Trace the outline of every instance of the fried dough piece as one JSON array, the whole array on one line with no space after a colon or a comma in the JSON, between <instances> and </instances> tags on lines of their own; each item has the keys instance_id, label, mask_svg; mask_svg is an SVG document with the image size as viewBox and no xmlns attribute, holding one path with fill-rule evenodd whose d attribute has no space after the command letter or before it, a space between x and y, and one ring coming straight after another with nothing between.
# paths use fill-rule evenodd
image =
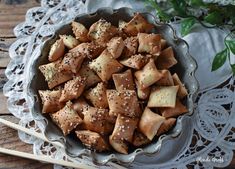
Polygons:
<instances>
[{"instance_id":1,"label":"fried dough piece","mask_svg":"<svg viewBox=\"0 0 235 169\"><path fill-rule=\"evenodd\" d=\"M144 134L137 130L135 130L133 137L133 139L132 144L137 147L139 147L143 145L147 144L151 142Z\"/></svg>"},{"instance_id":2,"label":"fried dough piece","mask_svg":"<svg viewBox=\"0 0 235 169\"><path fill-rule=\"evenodd\" d=\"M126 24L125 25L123 29L124 32L129 36L135 36L139 33L148 33L152 30L154 26L152 24L148 23L148 22L140 13L136 13L132 19Z\"/></svg>"},{"instance_id":3,"label":"fried dough piece","mask_svg":"<svg viewBox=\"0 0 235 169\"><path fill-rule=\"evenodd\" d=\"M141 117L139 124L139 128L142 133L150 140L152 140L157 133L158 130L162 124L165 120L165 118L151 111L150 109L146 107Z\"/></svg>"},{"instance_id":4,"label":"fried dough piece","mask_svg":"<svg viewBox=\"0 0 235 169\"><path fill-rule=\"evenodd\" d=\"M167 45L167 41L165 39L161 39L161 50L164 50L165 49Z\"/></svg>"},{"instance_id":5,"label":"fried dough piece","mask_svg":"<svg viewBox=\"0 0 235 169\"><path fill-rule=\"evenodd\" d=\"M174 118L168 118L170 119L166 119L162 124L158 130L157 135L158 136L159 136L167 132L171 129L173 128L173 127L176 123L176 119Z\"/></svg>"},{"instance_id":6,"label":"fried dough piece","mask_svg":"<svg viewBox=\"0 0 235 169\"><path fill-rule=\"evenodd\" d=\"M175 85L179 85L179 89L177 95L178 97L182 99L183 98L187 96L188 94L187 90L184 85L181 81L176 73L172 76L172 77Z\"/></svg>"},{"instance_id":7,"label":"fried dough piece","mask_svg":"<svg viewBox=\"0 0 235 169\"><path fill-rule=\"evenodd\" d=\"M62 39L57 40L53 45L52 45L49 53L48 60L51 62L55 61L63 56L65 51L65 47Z\"/></svg>"},{"instance_id":8,"label":"fried dough piece","mask_svg":"<svg viewBox=\"0 0 235 169\"><path fill-rule=\"evenodd\" d=\"M150 96L148 102L148 107L169 107L174 108L176 104L176 95L179 88L179 86L161 86L153 88L150 94Z\"/></svg>"},{"instance_id":9,"label":"fried dough piece","mask_svg":"<svg viewBox=\"0 0 235 169\"><path fill-rule=\"evenodd\" d=\"M100 84L99 82L95 88L93 88L89 89L86 93L85 91L85 98L90 101L93 105L94 106L98 108L102 108L104 109L108 107L108 102L107 100L106 89L105 85L102 81Z\"/></svg>"},{"instance_id":10,"label":"fried dough piece","mask_svg":"<svg viewBox=\"0 0 235 169\"><path fill-rule=\"evenodd\" d=\"M148 53L156 56L160 56L159 55L161 51L161 35L159 34L153 34L139 33L138 36L139 47L138 48L138 52L142 53L145 52L143 53Z\"/></svg>"},{"instance_id":11,"label":"fried dough piece","mask_svg":"<svg viewBox=\"0 0 235 169\"><path fill-rule=\"evenodd\" d=\"M73 101L73 105L72 105L74 110L75 110L83 120L84 116L83 112L85 112L88 108L89 107L91 106L85 101L83 97L79 97L79 98Z\"/></svg>"},{"instance_id":12,"label":"fried dough piece","mask_svg":"<svg viewBox=\"0 0 235 169\"><path fill-rule=\"evenodd\" d=\"M95 41L99 44L104 44L105 47L106 45L106 43L113 37L118 33L118 29L115 27L110 24L112 23L105 21L107 20L101 19L99 20L90 26L92 27L89 28L88 37L89 39Z\"/></svg>"},{"instance_id":13,"label":"fried dough piece","mask_svg":"<svg viewBox=\"0 0 235 169\"><path fill-rule=\"evenodd\" d=\"M93 60L89 65L90 69L94 70L102 80L103 81L107 81L111 78L113 73L116 73L120 71L123 67L117 60L113 59L111 54L106 50L104 50L99 57Z\"/></svg>"},{"instance_id":14,"label":"fried dough piece","mask_svg":"<svg viewBox=\"0 0 235 169\"><path fill-rule=\"evenodd\" d=\"M173 86L174 84L174 82L171 74L169 70L162 70L160 71L162 75L162 78L156 82L156 85L161 86Z\"/></svg>"},{"instance_id":15,"label":"fried dough piece","mask_svg":"<svg viewBox=\"0 0 235 169\"><path fill-rule=\"evenodd\" d=\"M135 80L135 82L137 90L137 94L138 98L144 100L148 98L150 94L151 89L152 88L148 87L144 89L143 89L137 80Z\"/></svg>"},{"instance_id":16,"label":"fried dough piece","mask_svg":"<svg viewBox=\"0 0 235 169\"><path fill-rule=\"evenodd\" d=\"M160 79L162 78L162 74L158 71L156 67L153 59L150 59L148 63L140 70L136 72L134 73L136 74L134 74L138 82L141 86L144 89L150 86L156 82Z\"/></svg>"},{"instance_id":17,"label":"fried dough piece","mask_svg":"<svg viewBox=\"0 0 235 169\"><path fill-rule=\"evenodd\" d=\"M118 25L119 30L122 30L125 26L125 25L128 23L123 20L119 20Z\"/></svg>"},{"instance_id":18,"label":"fried dough piece","mask_svg":"<svg viewBox=\"0 0 235 169\"><path fill-rule=\"evenodd\" d=\"M122 21L124 20L119 20L118 25L118 31L119 31L118 35L124 39L128 38L127 37L127 34L123 32L123 29L127 23L128 22Z\"/></svg>"},{"instance_id":19,"label":"fried dough piece","mask_svg":"<svg viewBox=\"0 0 235 169\"><path fill-rule=\"evenodd\" d=\"M139 117L141 113L141 111L136 94L136 92L132 90L124 90L120 91L114 90L107 90L107 95L109 107L110 111L109 112L110 116L116 116L119 114L120 114L131 117Z\"/></svg>"},{"instance_id":20,"label":"fried dough piece","mask_svg":"<svg viewBox=\"0 0 235 169\"><path fill-rule=\"evenodd\" d=\"M137 37L127 37L124 41L124 45L125 45L123 50L122 55L123 56L126 58L131 57L129 56L135 55L138 49L138 41Z\"/></svg>"},{"instance_id":21,"label":"fried dough piece","mask_svg":"<svg viewBox=\"0 0 235 169\"><path fill-rule=\"evenodd\" d=\"M92 131L99 133L103 135L107 135L111 133L113 129L113 124L109 123L108 121L109 117L109 113L107 109L101 109L93 107L88 107L84 112L83 110L84 117L83 121L86 129Z\"/></svg>"},{"instance_id":22,"label":"fried dough piece","mask_svg":"<svg viewBox=\"0 0 235 169\"><path fill-rule=\"evenodd\" d=\"M114 125L116 121L117 117L118 116L110 115L110 113L107 121L108 121L108 122L113 124Z\"/></svg>"},{"instance_id":23,"label":"fried dough piece","mask_svg":"<svg viewBox=\"0 0 235 169\"><path fill-rule=\"evenodd\" d=\"M82 54L85 58L86 57L90 59L93 59L97 57L101 54L104 49L105 48L101 45L94 43L96 42L92 42L88 43L88 42L86 43L82 43L77 46L69 51L70 53L74 52L78 52Z\"/></svg>"},{"instance_id":24,"label":"fried dough piece","mask_svg":"<svg viewBox=\"0 0 235 169\"><path fill-rule=\"evenodd\" d=\"M107 44L107 49L112 56L112 58L116 59L121 56L122 52L124 48L124 42L122 38L120 37L115 37L111 39Z\"/></svg>"},{"instance_id":25,"label":"fried dough piece","mask_svg":"<svg viewBox=\"0 0 235 169\"><path fill-rule=\"evenodd\" d=\"M65 83L64 88L62 92L62 94L59 101L61 102L65 102L69 100L76 99L81 96L81 95L84 90L86 83L86 79L80 76L77 76L75 77L71 80Z\"/></svg>"},{"instance_id":26,"label":"fried dough piece","mask_svg":"<svg viewBox=\"0 0 235 169\"><path fill-rule=\"evenodd\" d=\"M76 38L77 39L81 42L88 42L89 40L87 36L88 32L88 31L84 25L78 22L73 21L71 25L72 26L72 30Z\"/></svg>"},{"instance_id":27,"label":"fried dough piece","mask_svg":"<svg viewBox=\"0 0 235 169\"><path fill-rule=\"evenodd\" d=\"M114 140L112 136L109 136L109 142L112 147L118 152L124 154L128 154L128 147L127 143L123 142L125 141L119 140Z\"/></svg>"},{"instance_id":28,"label":"fried dough piece","mask_svg":"<svg viewBox=\"0 0 235 169\"><path fill-rule=\"evenodd\" d=\"M75 47L79 44L79 41L76 39L71 35L60 35L60 37L63 41L65 46L70 49L71 49Z\"/></svg>"},{"instance_id":29,"label":"fried dough piece","mask_svg":"<svg viewBox=\"0 0 235 169\"><path fill-rule=\"evenodd\" d=\"M116 120L115 126L113 131L112 134L112 138L115 140L124 140L130 142L132 142L133 134L135 129L136 129L138 122L138 118L132 118L125 116L119 114Z\"/></svg>"},{"instance_id":30,"label":"fried dough piece","mask_svg":"<svg viewBox=\"0 0 235 169\"><path fill-rule=\"evenodd\" d=\"M128 58L124 58L126 59L120 61L120 63L124 65L125 66L135 69L140 69L145 65L147 64L150 58L147 54L146 56L139 54L135 54Z\"/></svg>"},{"instance_id":31,"label":"fried dough piece","mask_svg":"<svg viewBox=\"0 0 235 169\"><path fill-rule=\"evenodd\" d=\"M71 52L73 53L69 53L65 54L64 58L63 59L60 66L60 71L64 71L70 73L77 73L77 72L80 68L82 64L84 59L84 55L83 55L79 52Z\"/></svg>"},{"instance_id":32,"label":"fried dough piece","mask_svg":"<svg viewBox=\"0 0 235 169\"><path fill-rule=\"evenodd\" d=\"M112 75L115 86L118 91L125 90L135 90L135 86L133 80L131 69L126 70L125 72L117 74L114 74Z\"/></svg>"},{"instance_id":33,"label":"fried dough piece","mask_svg":"<svg viewBox=\"0 0 235 169\"><path fill-rule=\"evenodd\" d=\"M73 78L73 75L71 73L61 72L59 68L61 61L62 60L57 60L57 61L42 65L39 66L39 70L41 71L44 76L46 81L48 84L49 89L51 89Z\"/></svg>"},{"instance_id":34,"label":"fried dough piece","mask_svg":"<svg viewBox=\"0 0 235 169\"><path fill-rule=\"evenodd\" d=\"M61 96L61 90L51 90L53 91L48 90L42 91L44 90L40 90L38 91L41 98L43 107L42 109L42 113L50 113L55 112L59 110L63 107L64 107L64 104L59 102L59 100Z\"/></svg>"},{"instance_id":35,"label":"fried dough piece","mask_svg":"<svg viewBox=\"0 0 235 169\"><path fill-rule=\"evenodd\" d=\"M86 88L88 88L100 82L101 82L101 80L93 70L89 68L88 63L89 62L83 62L83 63L78 73L78 75L82 76L82 77L86 78Z\"/></svg>"},{"instance_id":36,"label":"fried dough piece","mask_svg":"<svg viewBox=\"0 0 235 169\"><path fill-rule=\"evenodd\" d=\"M163 116L167 118L174 117L176 117L183 114L188 112L188 109L181 103L179 99L177 99L176 102L175 107L161 108L160 111L162 115Z\"/></svg>"},{"instance_id":37,"label":"fried dough piece","mask_svg":"<svg viewBox=\"0 0 235 169\"><path fill-rule=\"evenodd\" d=\"M99 134L98 133L87 130L82 130L78 131L75 131L75 132L77 136L81 141L83 144L89 148L94 149L99 152L101 152L105 151L110 150L110 148L108 144L103 137Z\"/></svg>"},{"instance_id":38,"label":"fried dough piece","mask_svg":"<svg viewBox=\"0 0 235 169\"><path fill-rule=\"evenodd\" d=\"M67 135L80 124L82 123L82 119L81 118L78 114L73 108L72 106L72 102L70 101L68 101L65 106L65 107L58 111L54 113L50 114L50 115L52 119L62 131L64 135Z\"/></svg>"},{"instance_id":39,"label":"fried dough piece","mask_svg":"<svg viewBox=\"0 0 235 169\"><path fill-rule=\"evenodd\" d=\"M161 53L157 58L156 62L157 68L162 70L163 69L168 69L178 63L177 62L177 61L174 56L174 52L172 48L173 47L169 47L165 49L161 52Z\"/></svg>"}]
</instances>

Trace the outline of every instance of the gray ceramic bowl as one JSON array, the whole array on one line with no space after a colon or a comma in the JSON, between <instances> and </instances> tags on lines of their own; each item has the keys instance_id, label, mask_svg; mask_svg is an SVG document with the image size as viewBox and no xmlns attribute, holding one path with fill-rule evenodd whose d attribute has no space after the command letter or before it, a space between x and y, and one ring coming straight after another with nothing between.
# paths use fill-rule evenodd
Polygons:
<instances>
[{"instance_id":1,"label":"gray ceramic bowl","mask_svg":"<svg viewBox=\"0 0 235 169\"><path fill-rule=\"evenodd\" d=\"M50 140L55 141L59 141L65 145L68 155L75 157L85 155L92 157L95 162L103 164L111 160L114 160L123 163L129 163L133 161L138 154L153 154L159 152L163 143L168 140L178 137L183 129L182 124L184 117L192 115L194 106L193 105L194 96L198 88L198 84L194 74L196 68L196 64L193 58L190 56L187 43L183 40L178 38L170 25L157 22L155 17L148 13L141 13L151 24L152 22L155 26L155 32L161 34L167 41L168 45L172 46L176 55L175 56L178 61L178 63L173 69L181 78L189 92L189 94L185 102L190 112L177 118L177 124L171 131L157 139L154 140L149 144L141 148L134 149L130 149L129 154L125 155L115 152L101 153L97 153L86 148L80 142L75 136L70 136L64 137L62 133L50 119L51 118L46 117L47 125L45 132L46 137ZM58 37L59 34L72 34L70 23L66 23L56 31L54 37L45 42L41 50L40 56L31 60L30 68L29 72L30 72L31 79L27 87L27 95L32 98L36 95L39 98L37 90L47 89L47 85L42 74L39 72L38 67L43 64L48 63L47 57L51 46ZM115 10L108 8L103 8L92 14L85 14L77 16L74 20L82 23L87 27L102 18L103 18L117 26L119 20L129 21L133 16L135 11L128 8L122 8ZM42 117L41 109L41 102L35 99L34 98L34 103L31 109L32 115L36 121Z\"/></svg>"}]
</instances>

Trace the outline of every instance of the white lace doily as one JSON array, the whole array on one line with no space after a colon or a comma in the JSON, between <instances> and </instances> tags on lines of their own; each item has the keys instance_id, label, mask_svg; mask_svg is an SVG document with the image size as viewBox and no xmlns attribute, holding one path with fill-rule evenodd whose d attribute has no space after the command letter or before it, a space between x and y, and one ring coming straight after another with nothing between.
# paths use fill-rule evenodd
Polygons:
<instances>
[{"instance_id":1,"label":"white lace doily","mask_svg":"<svg viewBox=\"0 0 235 169\"><path fill-rule=\"evenodd\" d=\"M235 79L228 72L226 76L231 78L222 80L215 80L217 85L212 88L208 88L199 92L195 106L195 113L187 120L190 125L188 131L187 140L179 140L182 144L181 149L169 158L169 154L163 153L149 157L140 155L130 167L137 168L166 168L176 168L183 169L190 166L196 168L203 168L224 167L230 164L233 157L233 149L235 149L235 90ZM10 48L9 53L11 60L6 70L6 75L9 80L5 85L3 90L8 99L8 107L10 112L20 120L19 124L36 131L41 132L45 129L45 122L40 120L34 120L29 111L29 107L32 106L29 101L26 101L25 94L25 72L29 58L35 55L39 49L38 48L42 43L53 35L56 29L62 24L72 20L77 15L87 10L87 5L81 0L41 0L41 7L36 7L29 10L26 15L26 21L15 27L14 32L18 39ZM26 143L33 144L33 152L36 154L43 154L58 159L67 159L65 152L62 148L54 146L24 133L19 132L19 138ZM87 158L86 159L76 158L68 158L74 161L83 161L92 165L91 160ZM63 168L56 165L55 168ZM168 151L172 151L169 146ZM209 65L211 63L204 63Z\"/></svg>"},{"instance_id":2,"label":"white lace doily","mask_svg":"<svg viewBox=\"0 0 235 169\"><path fill-rule=\"evenodd\" d=\"M227 4L235 5L235 1L233 0L203 0L203 2L208 3L218 3L222 5L229 5Z\"/></svg>"}]
</instances>

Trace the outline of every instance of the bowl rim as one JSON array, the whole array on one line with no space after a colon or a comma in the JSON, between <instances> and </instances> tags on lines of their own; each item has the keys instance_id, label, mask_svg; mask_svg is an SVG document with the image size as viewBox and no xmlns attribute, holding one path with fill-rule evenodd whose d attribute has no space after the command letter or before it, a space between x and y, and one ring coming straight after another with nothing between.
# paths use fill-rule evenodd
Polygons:
<instances>
[{"instance_id":1,"label":"bowl rim","mask_svg":"<svg viewBox=\"0 0 235 169\"><path fill-rule=\"evenodd\" d=\"M195 60L191 55L189 51L189 46L187 42L177 36L176 31L171 25L167 23L163 23L158 20L157 17L150 13L146 12L139 12L140 14L148 15L153 18L154 24L167 26L171 31L172 33L171 37L177 40L181 41L186 45L185 54L190 62L191 68L189 73L191 78L194 82L194 91L187 97L192 107L191 108L188 113L177 117L177 122L176 126L178 126L174 133L161 135L155 143L156 147L153 151L145 151L144 148L136 148L133 152L128 155L132 155L128 162L124 161L118 156L112 152L108 155L106 159L100 160L96 158L97 157L91 154L95 153L85 147L83 148L82 152L79 156L86 155L95 157L91 159L98 164L105 164L110 161L116 161L123 164L128 164L134 161L135 157L140 154L151 155L159 153L160 150L163 143L164 142L172 138L179 136L182 131L182 122L185 116L190 116L194 113L194 108L193 104L196 98L197 93L199 88L199 84L195 76L195 72L197 68L197 65ZM35 99L35 94L33 94L31 87L32 80L36 74L36 71L31 71L37 69L31 65L42 55L42 51L47 43L52 40L55 36L57 32L65 26L69 24L77 18L87 16L92 16L97 14L103 11L110 12L112 15L114 12L127 11L132 14L138 12L130 8L124 7L118 9L114 9L109 7L101 7L96 12L79 14L72 20L66 22L61 25L54 30L55 35L49 38L40 45L39 53L36 54L30 58L28 65L28 76L26 84L26 100L31 102L33 106L29 107L30 112L34 118L34 120L43 120L38 118L33 115L35 105L38 101L37 100L38 98ZM46 138L52 142L58 142L62 143L65 147L65 151L66 155L73 157L77 157L78 155L74 155L67 151L67 145L65 137L60 137L60 139L53 139L48 137L46 132L47 130L49 121L42 115L46 123L46 127L43 133ZM119 154L122 156L128 156L123 154Z\"/></svg>"}]
</instances>

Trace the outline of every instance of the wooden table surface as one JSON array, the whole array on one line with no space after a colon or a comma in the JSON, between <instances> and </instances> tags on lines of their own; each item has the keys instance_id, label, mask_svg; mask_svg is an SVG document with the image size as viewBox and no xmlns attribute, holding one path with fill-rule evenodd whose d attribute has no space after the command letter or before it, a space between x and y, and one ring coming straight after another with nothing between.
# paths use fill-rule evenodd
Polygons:
<instances>
[{"instance_id":1,"label":"wooden table surface","mask_svg":"<svg viewBox=\"0 0 235 169\"><path fill-rule=\"evenodd\" d=\"M26 11L30 8L37 6L41 6L38 0L0 0L0 115L1 117L13 122L17 122L19 120L12 115L11 115L7 108L7 98L4 97L2 90L3 85L7 80L4 74L5 69L10 59L8 54L8 50L10 46L16 39L13 33L13 28L19 23L24 21ZM32 146L24 143L19 140L18 135L16 131L0 124L0 147L12 149L20 151L32 153ZM2 154L0 154L0 168L4 168L31 169L50 169L54 166L50 164L45 164L35 161ZM235 157L230 165L225 168L230 169L235 169Z\"/></svg>"},{"instance_id":2,"label":"wooden table surface","mask_svg":"<svg viewBox=\"0 0 235 169\"><path fill-rule=\"evenodd\" d=\"M11 115L7 108L7 98L4 97L2 90L3 85L7 80L4 74L5 69L10 60L8 53L8 50L10 46L16 39L13 33L13 28L19 23L24 21L25 17L25 14L28 9L36 6L40 6L40 3L38 1L32 0L0 0L0 116L8 120L13 122L17 122L19 120L12 115ZM37 161L29 160L8 155L0 154L0 169L5 168L4 169L8 168L27 169L52 169L54 165L50 164L41 163ZM25 152L32 153L32 145L21 142L16 131L0 124L0 147L12 149Z\"/></svg>"}]
</instances>

